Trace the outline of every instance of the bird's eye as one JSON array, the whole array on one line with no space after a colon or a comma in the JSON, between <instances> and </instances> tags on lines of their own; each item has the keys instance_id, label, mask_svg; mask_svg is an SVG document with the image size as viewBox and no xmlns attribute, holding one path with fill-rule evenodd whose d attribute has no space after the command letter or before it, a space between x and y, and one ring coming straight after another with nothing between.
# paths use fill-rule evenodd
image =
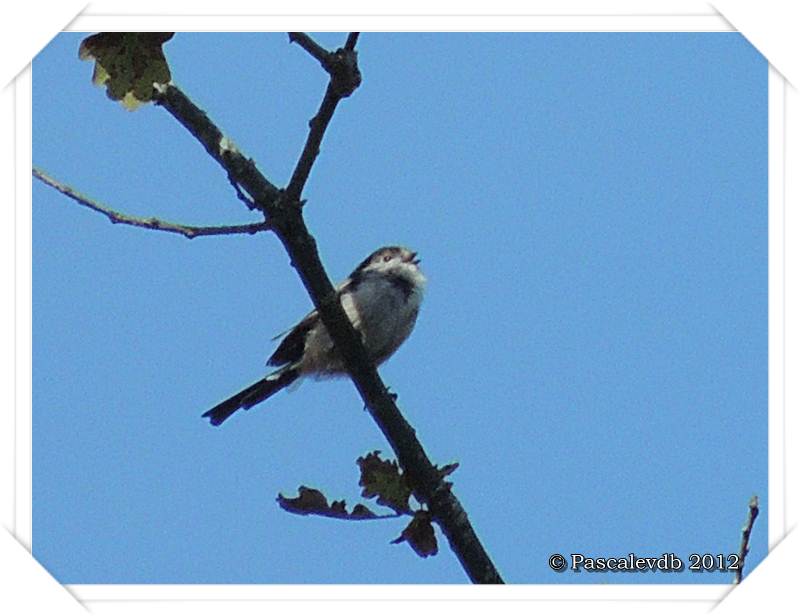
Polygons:
<instances>
[{"instance_id":1,"label":"bird's eye","mask_svg":"<svg viewBox=\"0 0 800 616\"><path fill-rule=\"evenodd\" d=\"M384 262L389 262L391 259L392 258L390 254L389 256L388 254L384 256L383 259Z\"/></svg>"}]
</instances>

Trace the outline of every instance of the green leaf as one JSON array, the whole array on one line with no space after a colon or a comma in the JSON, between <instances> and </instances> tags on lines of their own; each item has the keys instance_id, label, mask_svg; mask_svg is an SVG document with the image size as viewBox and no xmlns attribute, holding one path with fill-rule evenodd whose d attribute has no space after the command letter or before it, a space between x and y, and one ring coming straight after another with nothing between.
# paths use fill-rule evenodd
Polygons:
<instances>
[{"instance_id":1,"label":"green leaf","mask_svg":"<svg viewBox=\"0 0 800 616\"><path fill-rule=\"evenodd\" d=\"M363 487L362 496L366 498L377 497L377 503L391 508L398 513L410 513L409 501L412 491L405 477L401 472L396 461L381 460L378 450L358 459L357 463L362 471L359 485Z\"/></svg>"},{"instance_id":2,"label":"green leaf","mask_svg":"<svg viewBox=\"0 0 800 616\"><path fill-rule=\"evenodd\" d=\"M88 37L82 41L79 50L79 58L83 60L96 60L92 80L95 85L105 86L107 95L113 100L119 101L129 110L134 110L142 104L153 100L154 84L167 84L171 78L170 70L161 46L175 34L170 32L149 32L133 33L103 32Z\"/></svg>"}]
</instances>

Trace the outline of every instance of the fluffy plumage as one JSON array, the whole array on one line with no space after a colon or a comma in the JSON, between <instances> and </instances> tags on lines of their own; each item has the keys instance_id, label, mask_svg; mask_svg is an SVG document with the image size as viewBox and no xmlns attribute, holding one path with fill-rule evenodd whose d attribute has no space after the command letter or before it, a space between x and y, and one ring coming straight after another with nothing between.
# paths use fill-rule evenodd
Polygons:
<instances>
[{"instance_id":1,"label":"fluffy plumage","mask_svg":"<svg viewBox=\"0 0 800 616\"><path fill-rule=\"evenodd\" d=\"M367 352L378 366L391 356L410 334L414 327L422 299L425 278L418 267L419 261L414 252L400 246L389 246L377 250L361 263L337 288L343 308L356 330L360 332ZM303 376L310 375L320 378L346 374L342 361L316 310L314 310L287 332L266 364L279 367L275 371L204 413L213 425L219 425L240 408L249 408L265 400Z\"/></svg>"}]
</instances>

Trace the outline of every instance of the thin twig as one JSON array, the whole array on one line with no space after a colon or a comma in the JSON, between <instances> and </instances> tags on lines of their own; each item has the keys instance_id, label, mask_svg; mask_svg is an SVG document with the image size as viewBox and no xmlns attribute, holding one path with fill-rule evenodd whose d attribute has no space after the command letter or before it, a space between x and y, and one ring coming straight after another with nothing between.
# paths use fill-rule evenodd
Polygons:
<instances>
[{"instance_id":1,"label":"thin twig","mask_svg":"<svg viewBox=\"0 0 800 616\"><path fill-rule=\"evenodd\" d=\"M361 82L361 76L356 63L356 53L354 48L339 50L334 54L329 54L326 69L332 75L317 114L309 122L310 130L304 147L285 192L286 201L291 204L299 200L313 165L320 151L320 146L324 135L337 106L341 99L351 94ZM289 33L296 35L294 40L305 41L300 33ZM354 47L357 36L351 40ZM349 44L352 36L348 36Z\"/></svg>"},{"instance_id":2,"label":"thin twig","mask_svg":"<svg viewBox=\"0 0 800 616\"><path fill-rule=\"evenodd\" d=\"M330 511L326 512L317 512L306 514L307 515L315 515L321 517L325 517L356 522L391 519L395 519L403 517L405 514L396 513L382 514L375 514L368 516L360 517L345 513L338 513L334 511ZM297 512L290 512L299 515L305 515Z\"/></svg>"},{"instance_id":3,"label":"thin twig","mask_svg":"<svg viewBox=\"0 0 800 616\"><path fill-rule=\"evenodd\" d=\"M123 224L143 228L179 234L189 239L202 236L242 234L253 234L271 229L272 225L267 222L228 226L211 226L207 227L193 226L165 221L154 217L144 218L137 217L114 210L84 195L49 176L37 168L32 168L32 176L82 205L104 215L114 224Z\"/></svg>"},{"instance_id":4,"label":"thin twig","mask_svg":"<svg viewBox=\"0 0 800 616\"><path fill-rule=\"evenodd\" d=\"M354 50L359 37L360 32L351 32L348 36L347 40L344 47L345 50L352 51Z\"/></svg>"},{"instance_id":5,"label":"thin twig","mask_svg":"<svg viewBox=\"0 0 800 616\"><path fill-rule=\"evenodd\" d=\"M285 192L287 203L294 203L298 201L310 174L313 165L320 151L320 147L323 137L341 97L334 92L333 88L329 85L319 109L317 113L310 122L310 130L304 147Z\"/></svg>"},{"instance_id":6,"label":"thin twig","mask_svg":"<svg viewBox=\"0 0 800 616\"><path fill-rule=\"evenodd\" d=\"M156 86L153 102L163 107L201 143L211 157L221 165L228 175L229 180L234 181L246 191L256 206L263 210L278 199L281 193L279 189L265 178L257 168L253 160L242 155L233 142L211 121L203 110L198 107L174 84L170 83Z\"/></svg>"},{"instance_id":7,"label":"thin twig","mask_svg":"<svg viewBox=\"0 0 800 616\"><path fill-rule=\"evenodd\" d=\"M302 32L289 32L288 35L290 43L296 43L305 50L320 63L325 70L328 71L330 58L332 54L317 43L308 35Z\"/></svg>"},{"instance_id":8,"label":"thin twig","mask_svg":"<svg viewBox=\"0 0 800 616\"><path fill-rule=\"evenodd\" d=\"M742 538L739 552L738 567L735 572L735 577L734 584L740 584L742 580L745 558L749 552L750 537L756 519L759 513L759 504L758 497L754 495L750 498L749 505L748 518L746 523L742 530Z\"/></svg>"},{"instance_id":9,"label":"thin twig","mask_svg":"<svg viewBox=\"0 0 800 616\"><path fill-rule=\"evenodd\" d=\"M228 177L229 182L234 189L238 199L244 203L250 210L259 209L252 199L242 191L239 185L229 172Z\"/></svg>"}]
</instances>

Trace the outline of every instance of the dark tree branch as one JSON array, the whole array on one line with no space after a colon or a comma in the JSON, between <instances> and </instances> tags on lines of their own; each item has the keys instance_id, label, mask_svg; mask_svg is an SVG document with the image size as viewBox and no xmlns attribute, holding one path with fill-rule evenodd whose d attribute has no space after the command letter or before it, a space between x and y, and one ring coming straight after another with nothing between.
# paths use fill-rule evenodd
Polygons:
<instances>
[{"instance_id":1,"label":"dark tree branch","mask_svg":"<svg viewBox=\"0 0 800 616\"><path fill-rule=\"evenodd\" d=\"M331 75L336 71L337 56L343 52L347 53L354 52L357 41L360 33L356 32L350 32L343 48L334 52L330 52L318 44L307 34L300 32L289 32L288 34L290 43L296 43L304 49L319 62L322 67Z\"/></svg>"},{"instance_id":2,"label":"dark tree branch","mask_svg":"<svg viewBox=\"0 0 800 616\"><path fill-rule=\"evenodd\" d=\"M321 62L331 76L329 83L317 114L309 121L310 130L302 152L286 190L286 199L288 203L298 202L309 176L312 167L319 153L323 137L338 104L341 99L349 95L357 88L361 81L361 76L356 63L356 51L341 49L334 53L326 52L303 33L290 33L290 40L295 40L303 45L305 49L314 49L312 55L323 53L325 59Z\"/></svg>"},{"instance_id":3,"label":"dark tree branch","mask_svg":"<svg viewBox=\"0 0 800 616\"><path fill-rule=\"evenodd\" d=\"M329 85L319 109L317 113L310 122L310 130L304 147L285 192L287 203L298 203L314 162L319 154L321 142L328 125L341 98L335 94Z\"/></svg>"},{"instance_id":4,"label":"dark tree branch","mask_svg":"<svg viewBox=\"0 0 800 616\"><path fill-rule=\"evenodd\" d=\"M749 552L749 546L751 533L756 519L759 513L759 504L758 497L754 495L749 502L748 520L742 530L742 536L739 554L738 568L735 572L734 584L740 584L743 577L743 571L746 557Z\"/></svg>"},{"instance_id":5,"label":"dark tree branch","mask_svg":"<svg viewBox=\"0 0 800 616\"><path fill-rule=\"evenodd\" d=\"M104 215L114 224L123 224L143 228L179 234L189 239L202 236L241 234L253 234L271 229L271 224L266 222L227 226L192 226L179 223L168 222L154 217L142 218L122 213L103 205L76 191L70 187L52 178L39 169L34 167L31 172L34 177L82 205Z\"/></svg>"},{"instance_id":6,"label":"dark tree branch","mask_svg":"<svg viewBox=\"0 0 800 616\"><path fill-rule=\"evenodd\" d=\"M287 189L279 192L258 170L253 162L234 149L220 147L221 141L229 142L202 111L198 108L172 83L162 87L154 100L168 111L197 138L237 184L243 187L271 222L331 336L367 408L394 450L401 466L413 485L416 498L427 505L434 519L439 525L469 577L474 583L503 583L501 578L474 531L462 506L427 455L381 379L339 301L332 284L322 265L315 243L304 222L300 199L326 129L340 99L350 95L361 81L354 50L339 49L331 55L331 79L318 113L311 122L309 136ZM295 35L291 40L308 42L308 37ZM348 38L355 45L355 35Z\"/></svg>"},{"instance_id":7,"label":"dark tree branch","mask_svg":"<svg viewBox=\"0 0 800 616\"><path fill-rule=\"evenodd\" d=\"M171 84L157 85L153 101L162 106L202 144L211 157L221 165L228 173L228 177L246 191L253 200L252 204L264 211L264 204L271 203L278 199L281 191L267 180L258 170L253 160L243 156L233 142L225 136L209 119L205 113L199 108L178 88Z\"/></svg>"},{"instance_id":8,"label":"dark tree branch","mask_svg":"<svg viewBox=\"0 0 800 616\"><path fill-rule=\"evenodd\" d=\"M318 44L307 34L300 32L289 32L288 35L290 43L296 43L304 49L321 64L322 67L328 70L328 64L330 60L331 53Z\"/></svg>"},{"instance_id":9,"label":"dark tree branch","mask_svg":"<svg viewBox=\"0 0 800 616\"><path fill-rule=\"evenodd\" d=\"M359 37L360 32L351 32L348 36L344 49L349 51L353 51Z\"/></svg>"},{"instance_id":10,"label":"dark tree branch","mask_svg":"<svg viewBox=\"0 0 800 616\"><path fill-rule=\"evenodd\" d=\"M359 33L355 32L349 34L344 47L332 52L328 51L314 41L311 37L304 33L288 32L290 43L297 43L319 62L322 67L331 77L330 87L337 91L341 98L347 97L360 85L361 77L357 64L357 56L355 48Z\"/></svg>"}]
</instances>

